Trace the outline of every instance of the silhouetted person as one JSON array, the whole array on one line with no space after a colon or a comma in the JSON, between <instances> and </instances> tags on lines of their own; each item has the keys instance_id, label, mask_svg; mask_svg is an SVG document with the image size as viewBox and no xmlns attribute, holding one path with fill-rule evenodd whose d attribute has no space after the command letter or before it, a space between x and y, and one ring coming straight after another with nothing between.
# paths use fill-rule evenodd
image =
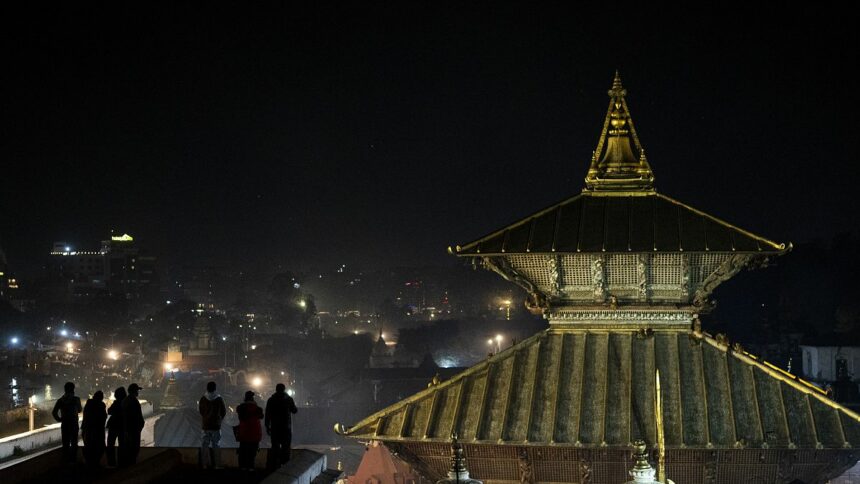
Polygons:
<instances>
[{"instance_id":1,"label":"silhouetted person","mask_svg":"<svg viewBox=\"0 0 860 484\"><path fill-rule=\"evenodd\" d=\"M238 457L240 469L250 470L254 470L255 466L255 458L262 436L262 430L261 421L263 418L263 410L255 403L253 391L246 391L244 398L244 402L237 407L237 411L239 422L237 437L239 444Z\"/></svg>"},{"instance_id":2,"label":"silhouetted person","mask_svg":"<svg viewBox=\"0 0 860 484\"><path fill-rule=\"evenodd\" d=\"M121 463L126 466L130 466L135 464L140 448L141 433L145 423L138 397L140 388L135 382L128 386L128 395L123 401L121 406L123 419L123 427L126 451L121 453Z\"/></svg>"},{"instance_id":3,"label":"silhouetted person","mask_svg":"<svg viewBox=\"0 0 860 484\"><path fill-rule=\"evenodd\" d=\"M78 421L78 415L82 411L80 398L74 395L75 384L71 382L67 382L64 386L64 395L56 402L51 414L55 420L61 423L61 434L63 451L66 462L75 463L77 456L79 424Z\"/></svg>"},{"instance_id":4,"label":"silhouetted person","mask_svg":"<svg viewBox=\"0 0 860 484\"><path fill-rule=\"evenodd\" d=\"M91 399L87 400L83 410L82 433L84 445L83 453L87 464L94 467L98 467L105 449L105 425L107 417L106 407L103 401L104 395L102 391L96 391Z\"/></svg>"},{"instance_id":5,"label":"silhouetted person","mask_svg":"<svg viewBox=\"0 0 860 484\"><path fill-rule=\"evenodd\" d=\"M267 401L265 412L265 424L267 432L271 438L271 446L267 458L267 468L274 469L289 461L292 435L291 422L291 414L297 413L297 408L292 397L287 394L284 384L278 383L276 387L276 392Z\"/></svg>"},{"instance_id":6,"label":"silhouetted person","mask_svg":"<svg viewBox=\"0 0 860 484\"><path fill-rule=\"evenodd\" d=\"M110 417L106 425L108 430L107 437L107 447L106 451L108 466L117 467L116 445L118 440L119 448L119 457L120 465L124 464L126 450L123 421L122 404L127 395L126 391L124 387L118 387L114 393L114 400L107 412Z\"/></svg>"},{"instance_id":7,"label":"silhouetted person","mask_svg":"<svg viewBox=\"0 0 860 484\"><path fill-rule=\"evenodd\" d=\"M201 467L210 467L215 468L219 467L220 457L220 450L221 428L222 422L226 414L226 406L222 397L216 393L216 384L213 380L207 383L206 392L199 401L198 408L201 418L202 431L201 444L199 455L199 463ZM209 457L207 466L207 453Z\"/></svg>"}]
</instances>

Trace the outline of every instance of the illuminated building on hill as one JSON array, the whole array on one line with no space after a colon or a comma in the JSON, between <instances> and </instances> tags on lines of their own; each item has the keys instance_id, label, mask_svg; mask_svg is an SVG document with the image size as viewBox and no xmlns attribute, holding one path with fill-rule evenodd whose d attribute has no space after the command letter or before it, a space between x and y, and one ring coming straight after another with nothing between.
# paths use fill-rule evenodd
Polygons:
<instances>
[{"instance_id":1,"label":"illuminated building on hill","mask_svg":"<svg viewBox=\"0 0 860 484\"><path fill-rule=\"evenodd\" d=\"M54 242L48 267L49 278L57 285L60 293L56 297L84 297L102 294L122 294L128 299L138 299L156 294L158 289L158 279L156 271L156 257L142 255L132 236L124 234L102 241L100 250L84 251L78 250L65 242Z\"/></svg>"},{"instance_id":2,"label":"illuminated building on hill","mask_svg":"<svg viewBox=\"0 0 860 484\"><path fill-rule=\"evenodd\" d=\"M791 247L748 232L662 194L655 189L654 176L631 119L620 79L616 74L604 123L581 193L468 244L455 247L451 252L493 271L527 291L527 307L548 319L550 328L496 354L465 371L363 419L352 427L338 426L340 432L356 439L380 441L431 479L445 478L452 434L460 437L472 478L487 482L621 483L629 480L628 470L643 463L642 455L632 456L635 441L643 441L656 465L657 449L666 449L656 478L680 483L823 482L842 473L860 458L860 416L828 398L821 389L750 354L723 335L712 336L701 329L699 315L710 310L709 296L717 286L745 268L763 266L769 258L786 254Z\"/></svg>"}]
</instances>

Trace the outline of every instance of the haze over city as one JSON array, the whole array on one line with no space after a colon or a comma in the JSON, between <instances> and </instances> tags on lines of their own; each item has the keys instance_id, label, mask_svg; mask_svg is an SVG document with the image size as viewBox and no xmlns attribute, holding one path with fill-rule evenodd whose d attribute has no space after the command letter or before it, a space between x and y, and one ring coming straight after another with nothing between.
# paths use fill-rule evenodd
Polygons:
<instances>
[{"instance_id":1,"label":"haze over city","mask_svg":"<svg viewBox=\"0 0 860 484\"><path fill-rule=\"evenodd\" d=\"M470 478L496 482L624 482L635 462L643 482L733 482L742 462L749 482L850 482L860 440L860 282L860 218L856 202L858 129L855 19L821 6L688 5L682 8L649 5L339 4L308 4L7 6L0 35L4 48L0 246L0 469L14 482L39 481L64 457L68 477L81 483L153 471L151 483L198 479L207 454L211 482L257 482L277 482L284 473L329 468L310 477L349 484L374 480L423 483ZM52 408L59 397L116 402L118 387L140 389L140 462L108 453L69 454L59 419ZM293 400L292 462L270 450L278 445L264 419L250 462L233 454L247 436L230 427L248 420L239 403L267 404ZM196 454L216 432L224 449ZM213 419L204 408L221 398L226 414Z\"/></svg>"}]
</instances>

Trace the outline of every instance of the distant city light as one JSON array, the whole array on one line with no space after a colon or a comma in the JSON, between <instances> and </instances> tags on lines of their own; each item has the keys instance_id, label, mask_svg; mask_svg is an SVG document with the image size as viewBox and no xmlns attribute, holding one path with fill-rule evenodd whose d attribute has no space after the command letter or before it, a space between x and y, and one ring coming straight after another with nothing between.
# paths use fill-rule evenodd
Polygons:
<instances>
[{"instance_id":1,"label":"distant city light","mask_svg":"<svg viewBox=\"0 0 860 484\"><path fill-rule=\"evenodd\" d=\"M222 341L227 341L227 337L226 336L222 336Z\"/></svg>"},{"instance_id":2,"label":"distant city light","mask_svg":"<svg viewBox=\"0 0 860 484\"><path fill-rule=\"evenodd\" d=\"M262 385L262 379L259 377L255 377L254 379L253 377L252 384L253 386L258 387Z\"/></svg>"},{"instance_id":3,"label":"distant city light","mask_svg":"<svg viewBox=\"0 0 860 484\"><path fill-rule=\"evenodd\" d=\"M299 303L299 306L303 308L306 308L307 304L305 300L301 300Z\"/></svg>"},{"instance_id":4,"label":"distant city light","mask_svg":"<svg viewBox=\"0 0 860 484\"><path fill-rule=\"evenodd\" d=\"M280 373L281 376L284 376L285 374L284 370L283 372L282 370Z\"/></svg>"},{"instance_id":5,"label":"distant city light","mask_svg":"<svg viewBox=\"0 0 860 484\"><path fill-rule=\"evenodd\" d=\"M292 397L293 396L295 395L295 391L292 389L288 389L287 392L288 395Z\"/></svg>"},{"instance_id":6,"label":"distant city light","mask_svg":"<svg viewBox=\"0 0 860 484\"><path fill-rule=\"evenodd\" d=\"M255 345L251 345L251 350L256 350L257 346L258 345L253 344Z\"/></svg>"},{"instance_id":7,"label":"distant city light","mask_svg":"<svg viewBox=\"0 0 860 484\"><path fill-rule=\"evenodd\" d=\"M495 338L496 342L501 343L502 339L503 339L502 335L498 334L497 334Z\"/></svg>"},{"instance_id":8,"label":"distant city light","mask_svg":"<svg viewBox=\"0 0 860 484\"><path fill-rule=\"evenodd\" d=\"M165 301L167 305L173 304L172 303L172 301L171 300L167 300Z\"/></svg>"},{"instance_id":9,"label":"distant city light","mask_svg":"<svg viewBox=\"0 0 860 484\"><path fill-rule=\"evenodd\" d=\"M67 342L69 343L66 343L66 348L68 352L72 352L74 348L73 344L71 342Z\"/></svg>"},{"instance_id":10,"label":"distant city light","mask_svg":"<svg viewBox=\"0 0 860 484\"><path fill-rule=\"evenodd\" d=\"M108 358L112 359L113 360L117 360L119 356L119 354L115 349L114 351L113 349L108 351Z\"/></svg>"},{"instance_id":11,"label":"distant city light","mask_svg":"<svg viewBox=\"0 0 860 484\"><path fill-rule=\"evenodd\" d=\"M173 365L170 363L165 363L164 365L164 369L168 371L174 370L173 369Z\"/></svg>"},{"instance_id":12,"label":"distant city light","mask_svg":"<svg viewBox=\"0 0 860 484\"><path fill-rule=\"evenodd\" d=\"M19 342L19 338L17 337L12 337L10 340L11 344L15 345L16 344Z\"/></svg>"},{"instance_id":13,"label":"distant city light","mask_svg":"<svg viewBox=\"0 0 860 484\"><path fill-rule=\"evenodd\" d=\"M68 335L68 331L64 329L60 331L61 336L66 336Z\"/></svg>"}]
</instances>

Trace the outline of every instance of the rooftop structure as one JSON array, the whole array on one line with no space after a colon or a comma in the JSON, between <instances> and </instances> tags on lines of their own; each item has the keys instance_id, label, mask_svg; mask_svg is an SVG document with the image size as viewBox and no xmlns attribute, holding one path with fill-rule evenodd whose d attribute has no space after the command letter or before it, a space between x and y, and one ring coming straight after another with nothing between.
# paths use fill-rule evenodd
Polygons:
<instances>
[{"instance_id":1,"label":"rooftop structure","mask_svg":"<svg viewBox=\"0 0 860 484\"><path fill-rule=\"evenodd\" d=\"M840 474L860 458L860 416L830 400L821 389L752 355L723 335L712 336L702 330L698 315L711 309L708 299L713 289L745 268L762 265L790 250L791 244L773 242L656 192L654 175L635 130L619 75L615 74L603 128L580 194L474 241L454 247L450 251L496 273L526 290L528 307L548 319L550 328L450 378L339 431L354 438L380 440L435 480L445 476L449 436L459 435L474 479L497 482L523 480L523 467L536 482L623 482L629 479L633 442L641 441L654 450L664 434L666 476L681 483L822 481Z\"/></svg>"}]
</instances>

